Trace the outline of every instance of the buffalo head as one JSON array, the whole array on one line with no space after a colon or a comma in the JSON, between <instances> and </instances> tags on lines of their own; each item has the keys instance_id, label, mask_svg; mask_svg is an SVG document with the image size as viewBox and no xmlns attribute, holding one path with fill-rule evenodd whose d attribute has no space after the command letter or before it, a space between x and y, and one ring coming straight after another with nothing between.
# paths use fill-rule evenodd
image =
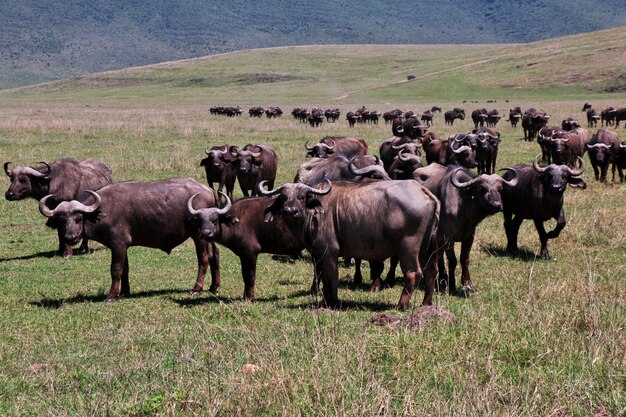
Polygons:
<instances>
[{"instance_id":1,"label":"buffalo head","mask_svg":"<svg viewBox=\"0 0 626 417\"><path fill-rule=\"evenodd\" d=\"M471 199L475 201L480 208L489 214L494 214L502 210L502 204L501 191L504 186L511 187L515 187L518 181L517 175L517 171L511 168L503 168L514 175L509 181L496 174L483 174L465 181L460 180L458 177L459 171L463 172L462 168L458 167L453 170L450 175L450 181L454 187L465 190L469 193Z\"/></svg>"},{"instance_id":2,"label":"buffalo head","mask_svg":"<svg viewBox=\"0 0 626 417\"><path fill-rule=\"evenodd\" d=\"M101 198L96 192L88 190L86 191L91 194L95 200L94 204L86 205L76 200L68 201L63 201L57 205L55 209L49 209L46 205L47 200L55 196L51 194L46 196L39 201L39 209L42 214L47 217L55 220L55 226L63 237L64 241L72 245L77 243L83 238L85 216L96 214L98 218L103 217L105 214L97 212L101 204Z\"/></svg>"},{"instance_id":3,"label":"buffalo head","mask_svg":"<svg viewBox=\"0 0 626 417\"><path fill-rule=\"evenodd\" d=\"M308 140L305 144L305 149L308 151L306 155L311 157L324 158L329 156L334 153L334 150L336 145L335 141L330 139L331 144L327 144L322 142L317 143L311 147L308 146Z\"/></svg>"},{"instance_id":4,"label":"buffalo head","mask_svg":"<svg viewBox=\"0 0 626 417\"><path fill-rule=\"evenodd\" d=\"M226 215L232 206L231 200L226 195L221 192L219 192L226 200L224 207L220 208L214 207L195 209L193 207L193 200L199 193L192 195L187 202L187 209L193 219L199 223L200 234L203 239L210 240L214 239L219 232L220 228L220 221L224 221L224 215ZM233 216L229 216L227 221L234 223L236 223L240 220ZM215 195L215 201L219 201L217 195Z\"/></svg>"},{"instance_id":5,"label":"buffalo head","mask_svg":"<svg viewBox=\"0 0 626 417\"><path fill-rule=\"evenodd\" d=\"M237 158L239 166L239 171L243 173L249 173L251 174L258 173L262 165L262 161L261 157L262 153L262 148L256 146L257 151L251 151L252 147L246 147L243 149L237 151Z\"/></svg>"},{"instance_id":6,"label":"buffalo head","mask_svg":"<svg viewBox=\"0 0 626 417\"><path fill-rule=\"evenodd\" d=\"M544 167L540 167L538 162L540 155L537 155L533 162L533 167L540 175L540 180L543 185L545 193L561 194L565 191L567 184L569 184L574 187L586 188L586 185L579 176L582 175L585 169L583 158L578 157L579 165L578 169L573 169L565 165L550 164Z\"/></svg>"},{"instance_id":7,"label":"buffalo head","mask_svg":"<svg viewBox=\"0 0 626 417\"><path fill-rule=\"evenodd\" d=\"M273 190L265 191L264 187L267 181L262 181L259 185L260 195L269 196L277 195L272 204L266 208L265 221L273 221L274 217L281 216L289 223L296 224L303 224L307 214L315 214L324 212L322 204L315 196L328 194L332 188L331 180L325 179L327 185L323 190L300 183L287 183Z\"/></svg>"},{"instance_id":8,"label":"buffalo head","mask_svg":"<svg viewBox=\"0 0 626 417\"><path fill-rule=\"evenodd\" d=\"M33 190L39 187L41 183L50 181L51 166L45 162L40 162L45 166L45 170L41 171L30 167L17 166L10 170L9 169L10 162L6 162L4 165L5 172L12 182L5 194L5 198L8 200L18 200L26 198L33 194Z\"/></svg>"},{"instance_id":9,"label":"buffalo head","mask_svg":"<svg viewBox=\"0 0 626 417\"><path fill-rule=\"evenodd\" d=\"M604 143L599 142L592 144L587 144L586 146L591 158L599 165L603 165L608 162L612 160L614 150L613 150L612 146Z\"/></svg>"},{"instance_id":10,"label":"buffalo head","mask_svg":"<svg viewBox=\"0 0 626 417\"><path fill-rule=\"evenodd\" d=\"M216 172L221 172L226 164L232 163L235 160L226 145L221 147L214 147L209 150L208 147L205 147L205 152L207 157L201 160L200 165L204 167L207 171Z\"/></svg>"},{"instance_id":11,"label":"buffalo head","mask_svg":"<svg viewBox=\"0 0 626 417\"><path fill-rule=\"evenodd\" d=\"M462 136L456 135L454 139L449 142L449 146L450 150L454 155L454 159L457 164L464 166L468 168L474 168L478 166L478 163L476 159L476 153L474 149L468 144L466 144L465 140L466 136Z\"/></svg>"}]
</instances>

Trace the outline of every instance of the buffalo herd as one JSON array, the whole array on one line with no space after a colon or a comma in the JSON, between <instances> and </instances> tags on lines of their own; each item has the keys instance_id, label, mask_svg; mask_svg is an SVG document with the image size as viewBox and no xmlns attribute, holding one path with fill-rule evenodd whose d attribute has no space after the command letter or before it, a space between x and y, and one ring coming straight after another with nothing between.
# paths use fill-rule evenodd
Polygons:
<instances>
[{"instance_id":1,"label":"buffalo herd","mask_svg":"<svg viewBox=\"0 0 626 417\"><path fill-rule=\"evenodd\" d=\"M484 218L502 211L508 253L517 253L517 234L524 219L533 220L539 236L541 258L549 259L548 240L556 238L567 223L563 207L566 187L584 189L585 152L588 156L597 181L606 181L609 165L623 183L626 164L626 145L611 128L626 119L626 108L608 108L598 112L587 102L581 110L587 114L587 127L595 127L600 119L602 127L591 136L573 116L563 120L561 126L549 125L550 116L542 110L510 108L508 120L514 128L521 121L525 140L537 141L540 152L531 163L501 168L502 176L496 173L500 134L495 128L501 117L497 110L477 109L471 113L474 129L443 138L430 131L434 114L443 110L435 106L419 114L396 109L381 114L363 107L347 113L348 124L377 123L380 116L391 126L391 137L383 141L377 157L369 154L367 141L355 136L326 136L314 144L303 143L303 161L291 182L275 187L278 159L276 152L268 145L253 142L241 147L229 143L205 148L206 157L199 162L205 171L208 187L190 178L144 182L113 182L109 167L101 161L64 159L34 167L3 164L11 183L5 194L6 200L36 199L48 226L57 230L59 242L58 254L72 256L72 246L82 241L82 250L88 251L87 240L95 240L111 250L111 288L105 300L112 301L130 295L127 248L137 245L169 251L191 237L195 245L199 271L191 293L201 293L208 269L212 279L209 291L216 292L221 282L218 244L225 246L239 257L244 285L243 299L254 300L257 259L260 252L295 257L305 249L311 254L313 265L311 292L322 286L324 305L338 307L338 258L355 259L355 282L361 282L360 261L369 260L373 291L381 288L384 261L389 257L391 266L384 283L392 284L398 263L405 281L397 308L406 308L415 289L421 286L425 291L422 303L430 306L435 288L459 295L475 289L468 264L476 230ZM292 116L313 126L338 120L340 109L294 108ZM252 107L250 117L279 117L283 112L277 107ZM455 108L442 114L448 126L465 118L465 109ZM210 113L240 116L241 107L212 107ZM457 290L455 242L460 242L461 287ZM234 200L235 181L239 183L244 198ZM556 220L555 230L545 231L544 221Z\"/></svg>"}]
</instances>

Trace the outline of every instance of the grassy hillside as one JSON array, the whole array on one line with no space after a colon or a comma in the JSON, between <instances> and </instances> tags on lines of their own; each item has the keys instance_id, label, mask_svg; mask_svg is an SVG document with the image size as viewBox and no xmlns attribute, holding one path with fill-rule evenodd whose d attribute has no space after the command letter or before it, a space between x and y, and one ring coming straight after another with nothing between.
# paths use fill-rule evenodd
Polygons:
<instances>
[{"instance_id":1,"label":"grassy hillside","mask_svg":"<svg viewBox=\"0 0 626 417\"><path fill-rule=\"evenodd\" d=\"M266 98L271 97L271 101L291 104L328 105L348 103L397 101L406 102L429 100L521 99L554 95L581 98L588 96L623 93L626 89L626 27L526 44L494 45L443 45L439 46L371 45L294 47L263 49L230 53L196 59L102 73L8 91L0 92L0 96L6 99L35 97L89 101L137 99L148 102L166 102L248 105L266 105ZM415 74L416 80L406 82L407 74Z\"/></svg>"},{"instance_id":2,"label":"grassy hillside","mask_svg":"<svg viewBox=\"0 0 626 417\"><path fill-rule=\"evenodd\" d=\"M477 0L470 2L447 0L420 4L416 7L407 7L406 2L363 0L353 7L337 2L325 0L314 2L298 0L287 3L275 0L265 1L261 4L247 0L238 0L220 3L197 1L175 1L103 0L96 2L82 0L60 1L6 0L0 3L0 88L25 85L90 73L237 50L276 46L324 44L460 44L521 43L620 26L626 21L626 6L621 0L602 0L592 4L579 0L536 0L521 2L498 2L491 0Z\"/></svg>"},{"instance_id":3,"label":"grassy hillside","mask_svg":"<svg viewBox=\"0 0 626 417\"><path fill-rule=\"evenodd\" d=\"M352 283L353 268L340 268L340 310L321 309L319 296L308 295L313 267L307 258L292 262L260 255L254 304L240 302L243 287L239 259L225 247L221 252L222 286L218 295L188 296L197 270L193 244L188 241L169 254L136 246L129 251L131 298L113 303L102 302L110 284L110 251L94 242L92 253L67 259L53 256L57 235L46 227L34 201L0 201L0 415L5 416L258 416L398 416L403 415L474 416L622 416L626 411L624 336L626 332L626 236L626 184L597 183L590 168L584 174L588 189L565 191L566 228L549 245L551 260L540 260L538 236L531 222L525 221L519 235L520 256L506 256L502 214L487 218L477 229L470 266L476 289L468 298L436 294L435 313L455 315L424 317L420 289L413 295L411 311L399 313L394 310L402 288L398 285L376 294ZM115 181L190 177L205 182L199 163L206 145L265 143L275 148L279 159L277 184L290 181L305 158L304 144L330 134L363 136L374 155L391 132L385 123L349 128L344 118L314 129L286 115L279 119L228 118L207 113L213 104L339 106L343 112L363 104L381 110L399 107L420 111L432 105L497 108L503 113L512 105L545 109L556 123L569 115L582 116L581 104L589 99L596 108L626 105L626 94L603 91L624 69L624 45L617 41L607 52L596 46L607 33L624 39L622 30L526 45L414 47L378 46L287 48L240 52L202 59L108 73L0 93L0 161L29 165L65 157L102 159L111 167ZM522 131L503 122L497 126L503 137L497 168L530 162L540 150L536 142L523 142ZM469 119L448 127L437 113L432 130L442 136L474 127ZM587 82L571 81L570 60L580 60L577 71ZM407 326L413 314L423 314L419 326ZM0 190L8 189L8 177L1 175ZM403 83L410 71L419 78Z\"/></svg>"}]
</instances>

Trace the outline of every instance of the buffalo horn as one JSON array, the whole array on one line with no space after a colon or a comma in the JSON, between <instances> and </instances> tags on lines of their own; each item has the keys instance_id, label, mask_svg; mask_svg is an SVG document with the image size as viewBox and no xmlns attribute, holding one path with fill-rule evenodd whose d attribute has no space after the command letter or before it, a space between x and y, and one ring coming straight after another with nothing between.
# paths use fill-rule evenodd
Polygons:
<instances>
[{"instance_id":1,"label":"buffalo horn","mask_svg":"<svg viewBox=\"0 0 626 417\"><path fill-rule=\"evenodd\" d=\"M31 175L34 177L38 177L42 178L45 177L50 174L51 170L51 168L49 164L45 162L41 161L40 163L46 166L47 170L45 172L41 172L33 168L29 167L24 167L24 171L28 174L26 175Z\"/></svg>"},{"instance_id":2,"label":"buffalo horn","mask_svg":"<svg viewBox=\"0 0 626 417\"><path fill-rule=\"evenodd\" d=\"M323 189L319 190L315 188L311 187L307 185L303 185L307 190L307 192L318 195L324 195L328 194L331 190L332 188L332 184L331 182L328 178L324 178L324 182L325 180L327 184L327 187Z\"/></svg>"},{"instance_id":3,"label":"buffalo horn","mask_svg":"<svg viewBox=\"0 0 626 417\"><path fill-rule=\"evenodd\" d=\"M541 155L539 154L537 155L536 155L533 161L533 167L537 172L542 173L546 171L548 169L545 167L540 167L538 161Z\"/></svg>"},{"instance_id":4,"label":"buffalo horn","mask_svg":"<svg viewBox=\"0 0 626 417\"><path fill-rule=\"evenodd\" d=\"M406 147L407 143L404 143L398 146L394 145L392 145L392 147L393 149L398 150L404 150Z\"/></svg>"},{"instance_id":5,"label":"buffalo horn","mask_svg":"<svg viewBox=\"0 0 626 417\"><path fill-rule=\"evenodd\" d=\"M219 194L221 194L226 200L226 204L221 209L217 209L216 212L217 214L222 215L227 213L230 209L232 205L232 203L229 197L225 194L220 191L219 190Z\"/></svg>"},{"instance_id":6,"label":"buffalo horn","mask_svg":"<svg viewBox=\"0 0 626 417\"><path fill-rule=\"evenodd\" d=\"M587 144L587 148L589 149L598 148L604 148L608 149L612 147L611 146L603 143L597 143L593 144Z\"/></svg>"},{"instance_id":7,"label":"buffalo horn","mask_svg":"<svg viewBox=\"0 0 626 417\"><path fill-rule=\"evenodd\" d=\"M471 151L471 147L466 145L462 146L457 149L452 145L451 146L451 150L456 154L460 154L467 150L467 151Z\"/></svg>"},{"instance_id":8,"label":"buffalo horn","mask_svg":"<svg viewBox=\"0 0 626 417\"><path fill-rule=\"evenodd\" d=\"M461 132L459 132L454 135L454 141L457 142L461 142L465 139L466 135L463 133Z\"/></svg>"},{"instance_id":9,"label":"buffalo horn","mask_svg":"<svg viewBox=\"0 0 626 417\"><path fill-rule=\"evenodd\" d=\"M350 159L348 166L348 170L354 175L366 176L374 172L380 173L384 176L386 176L386 173L383 168L379 165L371 165L361 168L355 168L353 163L356 157Z\"/></svg>"},{"instance_id":10,"label":"buffalo horn","mask_svg":"<svg viewBox=\"0 0 626 417\"><path fill-rule=\"evenodd\" d=\"M262 152L262 148L258 146L255 145L255 147L260 151L256 152L251 152L251 153L254 158L259 158L261 156Z\"/></svg>"},{"instance_id":11,"label":"buffalo horn","mask_svg":"<svg viewBox=\"0 0 626 417\"><path fill-rule=\"evenodd\" d=\"M517 185L518 181L518 173L515 169L511 168L502 168L501 170L507 171L512 173L515 176L509 180L504 180L503 178L503 183L509 186L513 187Z\"/></svg>"},{"instance_id":12,"label":"buffalo horn","mask_svg":"<svg viewBox=\"0 0 626 417\"><path fill-rule=\"evenodd\" d=\"M54 196L54 194L50 194L42 198L39 202L39 210L44 216L49 218L54 216L54 210L50 210L45 204L48 199Z\"/></svg>"},{"instance_id":13,"label":"buffalo horn","mask_svg":"<svg viewBox=\"0 0 626 417\"><path fill-rule=\"evenodd\" d=\"M575 170L571 168L567 167L568 172L573 176L578 176L582 175L585 169L585 167L583 158L579 156L578 158L577 156L577 161L579 161L579 165L578 169Z\"/></svg>"},{"instance_id":14,"label":"buffalo horn","mask_svg":"<svg viewBox=\"0 0 626 417\"><path fill-rule=\"evenodd\" d=\"M89 190L85 190L89 193L94 197L95 201L95 203L88 206L81 203L80 203L76 206L78 211L85 213L91 213L95 211L100 207L101 203L101 197L96 192Z\"/></svg>"},{"instance_id":15,"label":"buffalo horn","mask_svg":"<svg viewBox=\"0 0 626 417\"><path fill-rule=\"evenodd\" d=\"M209 147L207 146L206 145L204 152L205 150L205 153L206 155L210 155Z\"/></svg>"},{"instance_id":16,"label":"buffalo horn","mask_svg":"<svg viewBox=\"0 0 626 417\"><path fill-rule=\"evenodd\" d=\"M238 148L236 145L231 145L229 149L229 153L234 157L237 157L239 149Z\"/></svg>"},{"instance_id":17,"label":"buffalo horn","mask_svg":"<svg viewBox=\"0 0 626 417\"><path fill-rule=\"evenodd\" d=\"M624 142L619 145L621 149L622 147L622 149L626 148L626 142Z\"/></svg>"},{"instance_id":18,"label":"buffalo horn","mask_svg":"<svg viewBox=\"0 0 626 417\"><path fill-rule=\"evenodd\" d=\"M456 179L456 175L462 168L460 167L456 167L452 172L450 176L451 183L456 187L459 188L466 188L474 184L479 181L480 181L480 177L477 177L470 180L466 182L460 182Z\"/></svg>"},{"instance_id":19,"label":"buffalo horn","mask_svg":"<svg viewBox=\"0 0 626 417\"><path fill-rule=\"evenodd\" d=\"M305 149L309 151L310 151L314 149L314 147L308 147L308 141L306 141L305 144Z\"/></svg>"},{"instance_id":20,"label":"buffalo horn","mask_svg":"<svg viewBox=\"0 0 626 417\"><path fill-rule=\"evenodd\" d=\"M8 168L9 164L11 164L11 162L5 162L4 165L4 170L7 176L10 176L11 174Z\"/></svg>"},{"instance_id":21,"label":"buffalo horn","mask_svg":"<svg viewBox=\"0 0 626 417\"><path fill-rule=\"evenodd\" d=\"M192 203L194 198L201 193L195 193L188 199L187 204L187 209L190 214L194 216L198 214L199 212L199 210L195 210Z\"/></svg>"},{"instance_id":22,"label":"buffalo horn","mask_svg":"<svg viewBox=\"0 0 626 417\"><path fill-rule=\"evenodd\" d=\"M331 139L330 141L332 144L333 145L328 145L324 144L327 148L329 150L334 150L335 146L336 146L336 142L335 141Z\"/></svg>"},{"instance_id":23,"label":"buffalo horn","mask_svg":"<svg viewBox=\"0 0 626 417\"><path fill-rule=\"evenodd\" d=\"M284 185L281 186L273 190L266 191L264 188L265 184L269 181L265 180L264 180L258 183L258 191L259 191L261 195L267 196L271 196L277 194L283 189Z\"/></svg>"}]
</instances>

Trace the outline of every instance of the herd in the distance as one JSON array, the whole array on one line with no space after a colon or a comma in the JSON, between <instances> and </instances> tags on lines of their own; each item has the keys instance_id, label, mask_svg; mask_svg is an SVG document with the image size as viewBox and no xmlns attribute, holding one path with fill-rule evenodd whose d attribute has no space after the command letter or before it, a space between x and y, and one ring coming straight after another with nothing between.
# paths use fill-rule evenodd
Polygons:
<instances>
[{"instance_id":1,"label":"herd in the distance","mask_svg":"<svg viewBox=\"0 0 626 417\"><path fill-rule=\"evenodd\" d=\"M257 258L260 253L296 256L306 249L313 259L312 291L318 291L321 282L325 306L338 307L338 258L355 259L355 282L362 283L360 261L369 260L373 291L394 283L396 267L399 263L405 281L397 308L407 308L413 291L420 285L425 289L423 304L430 305L436 288L456 294L474 290L468 262L477 226L488 216L503 211L508 253L516 253L518 231L524 219L533 220L540 238L540 257L548 259L547 240L557 238L566 223L563 205L566 186L585 189L583 156L587 151L597 181L605 181L609 165L624 182L623 170L626 166L626 141L621 143L616 132L601 127L592 136L573 116L563 120L560 127L547 125L551 117L541 110L510 108L509 121L514 128L521 121L525 140L537 140L541 152L531 163L502 168L503 175L495 174L501 134L494 129L501 117L497 110L477 109L470 114L475 128L470 132L458 132L444 139L429 130L435 113L443 111L435 105L420 115L396 109L382 114L362 107L347 115L348 124L377 123L381 116L391 126L392 136L381 144L378 156L368 155L368 145L361 137L327 136L314 144L304 143L303 162L294 175L294 181L274 188L278 164L277 154L266 144L223 144L205 148L206 157L199 162L205 171L209 187L189 178L146 182L113 182L108 167L100 161L63 159L37 167L15 166L6 161L3 168L12 182L5 194L6 200L38 199L40 211L47 219L47 225L57 230L60 255L72 255L72 246L82 240L81 250L88 251L87 240L96 240L111 250L111 288L106 298L110 301L130 296L128 247L143 246L169 251L191 237L197 250L198 272L192 293L203 291L205 275L210 268L212 280L209 291L216 292L221 282L218 244L226 246L240 258L245 300L254 300ZM616 126L626 118L626 108L608 108L599 114L586 102L587 127ZM340 110L315 108L311 110L294 108L293 116L312 125L339 119ZM279 117L282 113L279 107L249 109L250 117ZM454 242L461 242L461 289L456 288ZM465 117L465 109L457 108L443 113L447 125ZM210 113L237 116L242 114L241 107L213 107ZM244 198L233 200L234 183L239 182ZM555 218L556 227L547 233L543 222ZM390 268L383 282L384 260L390 259Z\"/></svg>"}]
</instances>

